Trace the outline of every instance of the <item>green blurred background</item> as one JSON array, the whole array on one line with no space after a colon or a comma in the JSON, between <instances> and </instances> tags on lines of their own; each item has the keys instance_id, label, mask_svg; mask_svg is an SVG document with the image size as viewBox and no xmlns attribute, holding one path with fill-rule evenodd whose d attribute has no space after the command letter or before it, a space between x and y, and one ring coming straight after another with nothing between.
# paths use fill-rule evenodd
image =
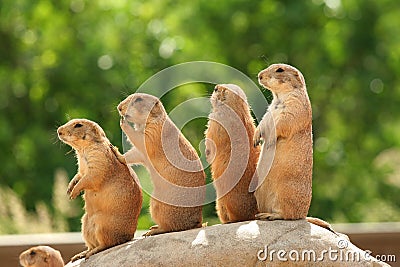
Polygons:
<instances>
[{"instance_id":1,"label":"green blurred background","mask_svg":"<svg viewBox=\"0 0 400 267\"><path fill-rule=\"evenodd\" d=\"M175 64L197 60L213 61L229 65L243 72L256 82L256 74L270 64L281 62L292 64L303 72L313 107L314 159L313 197L310 214L332 222L371 222L400 220L400 8L398 0L376 0L250 1L216 1L114 0L87 1L81 0L59 1L1 0L0 8L0 234L35 232L79 231L83 200L68 201L65 191L68 181L77 172L76 160L70 148L57 141L56 128L71 118L84 117L98 122L104 129L113 144L122 147L122 139L116 105L155 73ZM210 95L213 85L195 84L179 87L161 99L168 111L189 98ZM186 125L182 130L197 149L203 137L206 119L198 119ZM152 224L148 211L148 197L146 195L138 228L147 228ZM204 219L212 224L218 222L213 203L204 207ZM138 168L138 175L145 176L144 168ZM268 92L264 92L266 99L271 100Z\"/></svg>"}]
</instances>

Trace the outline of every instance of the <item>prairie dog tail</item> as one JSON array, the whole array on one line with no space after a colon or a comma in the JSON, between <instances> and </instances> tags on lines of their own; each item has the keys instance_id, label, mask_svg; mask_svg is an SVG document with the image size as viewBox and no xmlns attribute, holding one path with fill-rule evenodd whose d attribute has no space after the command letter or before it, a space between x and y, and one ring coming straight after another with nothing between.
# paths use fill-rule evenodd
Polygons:
<instances>
[{"instance_id":1,"label":"prairie dog tail","mask_svg":"<svg viewBox=\"0 0 400 267\"><path fill-rule=\"evenodd\" d=\"M321 227L326 229L330 231L336 235L338 234L333 230L333 229L329 223L321 219L313 217L306 217L306 219L308 222Z\"/></svg>"}]
</instances>

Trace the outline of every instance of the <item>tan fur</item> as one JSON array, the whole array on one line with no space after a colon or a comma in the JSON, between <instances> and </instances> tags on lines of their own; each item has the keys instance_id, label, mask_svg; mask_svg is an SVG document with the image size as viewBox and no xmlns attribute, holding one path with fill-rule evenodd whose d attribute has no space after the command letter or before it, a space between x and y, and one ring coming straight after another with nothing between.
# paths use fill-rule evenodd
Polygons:
<instances>
[{"instance_id":1,"label":"tan fur","mask_svg":"<svg viewBox=\"0 0 400 267\"><path fill-rule=\"evenodd\" d=\"M168 232L186 230L202 226L202 206L206 192L197 188L205 185L205 175L199 158L194 148L169 118L160 100L154 96L136 93L129 96L117 106L121 117L121 127L134 147L124 154L128 164L143 164L149 172L154 186L154 190L150 202L150 211L152 218L157 224L148 231L145 235L153 235Z\"/></svg>"},{"instance_id":2,"label":"tan fur","mask_svg":"<svg viewBox=\"0 0 400 267\"><path fill-rule=\"evenodd\" d=\"M24 267L64 267L64 262L60 252L48 246L36 246L29 249L21 253L19 257L20 265Z\"/></svg>"},{"instance_id":3,"label":"tan fur","mask_svg":"<svg viewBox=\"0 0 400 267\"><path fill-rule=\"evenodd\" d=\"M305 219L309 222L327 229L335 233L330 224L320 219L312 217L306 217L310 206L312 194L312 168L313 164L312 121L312 113L311 104L307 92L304 78L300 71L290 65L282 64L273 64L258 74L260 84L271 91L273 95L273 100L254 134L254 146L258 145L262 137L264 141L257 169L267 168L265 160L271 152L271 147L276 146L272 166L264 180L255 192L260 213L255 216L259 219L272 220L281 219L288 220Z\"/></svg>"},{"instance_id":4,"label":"tan fur","mask_svg":"<svg viewBox=\"0 0 400 267\"><path fill-rule=\"evenodd\" d=\"M263 153L268 153L269 148L276 145L275 156L270 171L255 193L260 213L256 218L272 220L278 219L291 220L306 218L310 205L312 193L312 169L313 161L312 138L312 111L303 76L298 70L291 66L283 64L273 64L258 74L260 84L271 91L273 95L273 100L256 130L254 137L255 146L263 137L264 141L258 168L263 167ZM260 177L261 181L265 177Z\"/></svg>"},{"instance_id":5,"label":"tan fur","mask_svg":"<svg viewBox=\"0 0 400 267\"><path fill-rule=\"evenodd\" d=\"M69 184L67 192L71 199L75 199L81 191L85 192L83 197L85 201L85 213L82 218L82 234L88 249L72 258L72 262L80 258L88 258L92 255L108 248L128 241L132 239L136 230L138 217L142 206L142 194L137 177L133 170L125 164L124 158L110 142L101 127L94 122L84 119L74 119L57 129L60 140L74 148L78 159L78 172Z\"/></svg>"},{"instance_id":6,"label":"tan fur","mask_svg":"<svg viewBox=\"0 0 400 267\"><path fill-rule=\"evenodd\" d=\"M253 220L258 211L256 200L253 193L249 192L249 186L255 172L260 150L259 147L254 147L252 143L255 127L250 111L245 94L239 86L228 84L222 84L216 86L211 97L212 111L210 114L207 129L205 133L206 139L206 156L207 160L211 165L211 171L217 193L216 207L218 216L222 223L228 223L249 220ZM228 192L227 188L233 184L233 189ZM236 148L233 148L233 142L236 142ZM240 157L235 157L234 153L238 154ZM240 166L242 162L237 161L244 161L244 165ZM242 132L238 130L244 128ZM247 151L248 155L244 155Z\"/></svg>"}]
</instances>

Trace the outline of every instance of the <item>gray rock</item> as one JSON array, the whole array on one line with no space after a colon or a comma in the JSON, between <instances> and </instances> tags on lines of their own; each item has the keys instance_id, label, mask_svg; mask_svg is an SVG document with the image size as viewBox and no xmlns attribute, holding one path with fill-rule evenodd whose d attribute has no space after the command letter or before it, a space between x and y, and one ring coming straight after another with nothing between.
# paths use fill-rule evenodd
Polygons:
<instances>
[{"instance_id":1,"label":"gray rock","mask_svg":"<svg viewBox=\"0 0 400 267\"><path fill-rule=\"evenodd\" d=\"M83 260L67 264L68 267L77 266L85 267L112 266L126 267L131 266L389 266L388 264L378 261L370 255L369 251L363 251L351 243L346 236L341 234L337 235L325 229L302 220L296 221L252 221L212 226L180 232L170 233L143 238L139 238L132 241L112 248L94 255L87 260Z\"/></svg>"}]
</instances>

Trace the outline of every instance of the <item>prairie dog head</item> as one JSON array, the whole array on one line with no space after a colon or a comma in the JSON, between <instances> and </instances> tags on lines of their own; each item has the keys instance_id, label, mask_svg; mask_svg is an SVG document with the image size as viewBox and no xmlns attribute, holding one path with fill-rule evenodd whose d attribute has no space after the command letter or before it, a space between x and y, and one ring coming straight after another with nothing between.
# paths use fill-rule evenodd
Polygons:
<instances>
[{"instance_id":1,"label":"prairie dog head","mask_svg":"<svg viewBox=\"0 0 400 267\"><path fill-rule=\"evenodd\" d=\"M259 83L264 87L274 93L286 93L292 91L296 89L301 90L305 90L305 81L303 76L300 71L293 67L289 65L285 64L272 64L267 68L258 73L258 77Z\"/></svg>"},{"instance_id":2,"label":"prairie dog head","mask_svg":"<svg viewBox=\"0 0 400 267\"><path fill-rule=\"evenodd\" d=\"M29 249L21 253L19 257L20 264L25 267L60 267L64 266L63 260L59 251L47 246L37 246Z\"/></svg>"},{"instance_id":3,"label":"prairie dog head","mask_svg":"<svg viewBox=\"0 0 400 267\"><path fill-rule=\"evenodd\" d=\"M106 136L102 128L96 123L92 121L85 119L74 119L61 126L57 130L58 136L60 140L69 145L75 149L83 148L91 144L96 143L103 142Z\"/></svg>"},{"instance_id":4,"label":"prairie dog head","mask_svg":"<svg viewBox=\"0 0 400 267\"><path fill-rule=\"evenodd\" d=\"M121 117L122 117L129 122L140 125L143 125L147 123L156 122L162 119L166 116L166 112L160 100L156 97L148 94L140 93L136 93L129 96L119 104L117 108Z\"/></svg>"},{"instance_id":5,"label":"prairie dog head","mask_svg":"<svg viewBox=\"0 0 400 267\"><path fill-rule=\"evenodd\" d=\"M245 105L247 106L247 99L245 94L242 89L238 86L233 84L219 84L215 86L215 87L211 97L211 102L214 109L222 105L226 105L232 108L236 108Z\"/></svg>"}]
</instances>

